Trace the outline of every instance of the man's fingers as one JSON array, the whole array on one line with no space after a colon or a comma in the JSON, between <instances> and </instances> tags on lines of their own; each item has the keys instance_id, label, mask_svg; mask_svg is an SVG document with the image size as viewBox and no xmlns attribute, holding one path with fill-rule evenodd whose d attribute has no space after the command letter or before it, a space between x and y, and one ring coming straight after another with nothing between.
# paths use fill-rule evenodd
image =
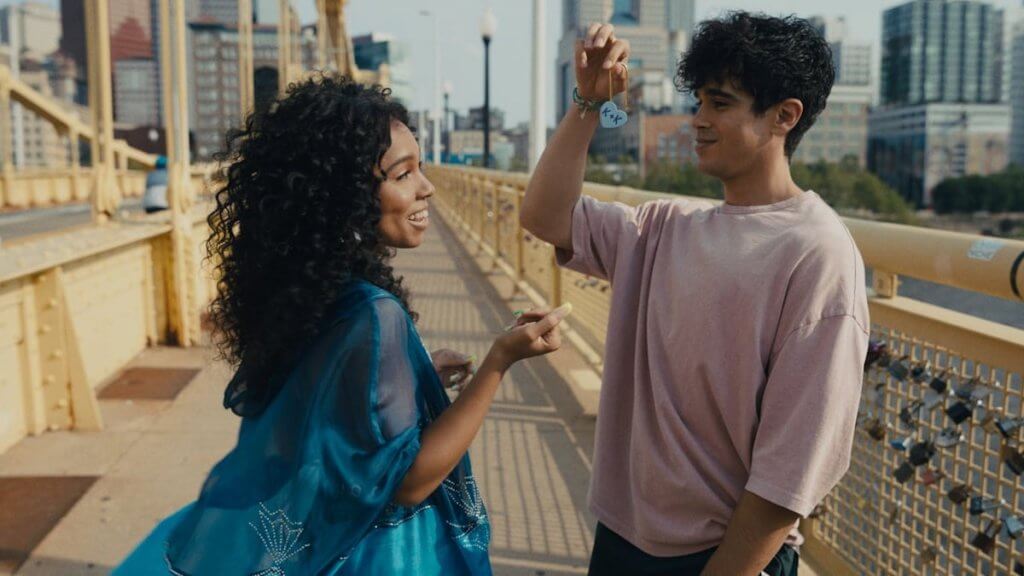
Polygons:
<instances>
[{"instance_id":1,"label":"man's fingers","mask_svg":"<svg viewBox=\"0 0 1024 576\"><path fill-rule=\"evenodd\" d=\"M588 28L585 36L584 47L588 49L594 47L593 41L596 35L602 27L602 23L592 23Z\"/></svg>"},{"instance_id":2,"label":"man's fingers","mask_svg":"<svg viewBox=\"0 0 1024 576\"><path fill-rule=\"evenodd\" d=\"M609 69L623 58L623 56L627 54L628 44L620 40L614 42L604 59L602 66L605 69Z\"/></svg>"},{"instance_id":3,"label":"man's fingers","mask_svg":"<svg viewBox=\"0 0 1024 576\"><path fill-rule=\"evenodd\" d=\"M603 48L607 43L614 30L613 25L605 24L599 28L592 41L592 46L596 48Z\"/></svg>"}]
</instances>

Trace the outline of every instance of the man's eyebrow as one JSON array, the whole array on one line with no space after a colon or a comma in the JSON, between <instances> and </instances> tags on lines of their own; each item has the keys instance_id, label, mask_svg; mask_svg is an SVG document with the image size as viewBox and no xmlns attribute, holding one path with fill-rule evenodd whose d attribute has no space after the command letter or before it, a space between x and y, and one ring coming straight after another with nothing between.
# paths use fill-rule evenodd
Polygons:
<instances>
[{"instance_id":1,"label":"man's eyebrow","mask_svg":"<svg viewBox=\"0 0 1024 576\"><path fill-rule=\"evenodd\" d=\"M703 90L707 96L724 98L731 101L738 101L738 98L732 94L723 90L716 88L707 88Z\"/></svg>"},{"instance_id":2,"label":"man's eyebrow","mask_svg":"<svg viewBox=\"0 0 1024 576\"><path fill-rule=\"evenodd\" d=\"M411 159L415 156L412 154L408 154L398 159L390 165L385 169L383 171L384 174L386 174L392 170L396 166Z\"/></svg>"}]
</instances>

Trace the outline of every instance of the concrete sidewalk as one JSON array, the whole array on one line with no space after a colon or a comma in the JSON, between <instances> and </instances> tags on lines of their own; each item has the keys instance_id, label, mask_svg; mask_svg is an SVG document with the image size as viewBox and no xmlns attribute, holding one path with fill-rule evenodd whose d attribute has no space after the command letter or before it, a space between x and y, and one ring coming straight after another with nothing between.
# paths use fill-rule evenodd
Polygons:
<instances>
[{"instance_id":1,"label":"concrete sidewalk","mask_svg":"<svg viewBox=\"0 0 1024 576\"><path fill-rule=\"evenodd\" d=\"M234 445L239 420L221 407L222 389L231 375L227 365L214 361L211 348L153 348L133 360L132 367L202 368L196 377L173 401L104 400L100 402L107 429L97 433L57 432L26 439L0 456L0 477L92 476L98 478L32 552L16 574L60 576L108 573L159 520L195 498L208 470ZM594 521L585 506L593 438L593 419L586 416L562 375L566 369L579 370L583 361L565 349L555 357L529 360L514 367L504 382L484 427L470 450L475 470L492 523L491 555L497 575L585 574ZM412 305L421 315L419 326L428 348L450 347L483 358L494 335L511 319L511 309L528 305L501 297L502 282L490 283L445 225L439 223L430 230L425 246L399 256L397 265L413 294Z\"/></svg>"}]
</instances>

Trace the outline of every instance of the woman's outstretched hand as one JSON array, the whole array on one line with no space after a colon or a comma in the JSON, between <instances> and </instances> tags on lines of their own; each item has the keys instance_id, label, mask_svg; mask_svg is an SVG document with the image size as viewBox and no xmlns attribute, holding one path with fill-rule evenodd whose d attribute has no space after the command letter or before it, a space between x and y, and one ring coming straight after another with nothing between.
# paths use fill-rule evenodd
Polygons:
<instances>
[{"instance_id":1,"label":"woman's outstretched hand","mask_svg":"<svg viewBox=\"0 0 1024 576\"><path fill-rule=\"evenodd\" d=\"M536 310L525 313L518 318L514 326L496 339L491 350L508 366L520 360L549 353L561 348L561 334L558 326L562 319L571 312L571 305L567 304L552 311L542 310Z\"/></svg>"},{"instance_id":2,"label":"woman's outstretched hand","mask_svg":"<svg viewBox=\"0 0 1024 576\"><path fill-rule=\"evenodd\" d=\"M626 69L630 53L630 46L627 40L617 38L614 33L614 27L610 24L593 23L582 39L577 40L575 48L575 69L577 86L581 97L594 101L603 101L610 98L609 82L612 82L611 94L617 94L625 91L628 76Z\"/></svg>"}]
</instances>

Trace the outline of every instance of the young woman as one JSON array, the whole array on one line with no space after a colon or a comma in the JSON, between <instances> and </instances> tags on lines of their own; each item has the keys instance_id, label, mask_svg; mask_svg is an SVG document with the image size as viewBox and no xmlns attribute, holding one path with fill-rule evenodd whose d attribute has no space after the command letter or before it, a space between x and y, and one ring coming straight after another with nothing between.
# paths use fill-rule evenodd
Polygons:
<instances>
[{"instance_id":1,"label":"young woman","mask_svg":"<svg viewBox=\"0 0 1024 576\"><path fill-rule=\"evenodd\" d=\"M438 373L470 372L466 359L448 350L435 355L436 367L418 337L402 281L388 264L396 248L417 248L429 223L428 202L435 189L420 170L419 150L404 107L390 99L388 91L328 76L299 83L265 112L250 117L243 129L228 136L226 183L217 193L207 253L218 263L221 280L212 312L222 353L239 367L225 394L224 405L243 417L237 445L211 472L197 500L160 524L114 574L263 575L489 574L487 518L466 453L485 416L504 372L517 360L554 351L560 344L557 311L501 334L455 402L450 404Z\"/></svg>"}]
</instances>

